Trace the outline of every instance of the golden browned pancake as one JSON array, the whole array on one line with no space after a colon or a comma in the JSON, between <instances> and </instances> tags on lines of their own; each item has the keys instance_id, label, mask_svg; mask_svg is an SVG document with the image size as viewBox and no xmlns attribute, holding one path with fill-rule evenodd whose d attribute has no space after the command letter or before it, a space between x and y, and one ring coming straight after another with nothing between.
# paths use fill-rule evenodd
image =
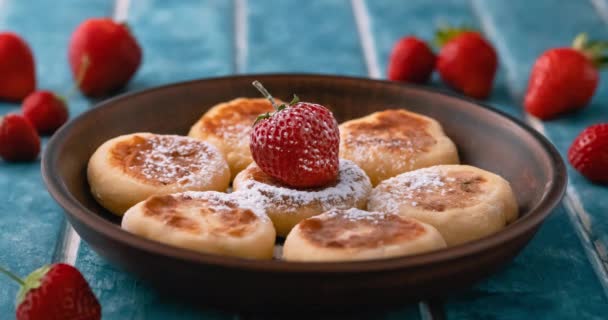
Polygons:
<instances>
[{"instance_id":1,"label":"golden browned pancake","mask_svg":"<svg viewBox=\"0 0 608 320\"><path fill-rule=\"evenodd\" d=\"M252 161L249 146L249 137L254 123L257 117L262 114L273 111L272 106L268 100L261 98L257 99L243 98L238 98L227 102L216 105L207 111L190 130L188 136L207 141L213 144L223 153L227 160L233 177L249 165Z\"/></svg>"},{"instance_id":2,"label":"golden browned pancake","mask_svg":"<svg viewBox=\"0 0 608 320\"><path fill-rule=\"evenodd\" d=\"M405 173L384 181L374 189L368 203L368 209L385 212L398 212L403 216L417 219L432 225L437 228L449 245L455 245L483 237L498 231L517 218L518 212L517 204L509 183L497 175L471 166L461 165L441 165Z\"/></svg>"},{"instance_id":3,"label":"golden browned pancake","mask_svg":"<svg viewBox=\"0 0 608 320\"><path fill-rule=\"evenodd\" d=\"M111 139L100 146L90 159L88 167L88 177L92 192L99 203L115 214L121 215L128 208L152 195L166 194L190 190L203 191L210 190L225 191L228 187L230 175L227 163L219 151L212 145L196 139L172 135L159 135L148 133L136 133Z\"/></svg>"},{"instance_id":4,"label":"golden browned pancake","mask_svg":"<svg viewBox=\"0 0 608 320\"><path fill-rule=\"evenodd\" d=\"M285 242L283 250L283 258L287 260L302 261L341 261L375 259L414 254L440 249L446 246L445 242L437 230L431 226L409 218L405 218L393 213L372 212L355 209L342 210L333 209L325 213L303 220L291 231Z\"/></svg>"},{"instance_id":5,"label":"golden browned pancake","mask_svg":"<svg viewBox=\"0 0 608 320\"><path fill-rule=\"evenodd\" d=\"M129 209L125 214L122 221L122 227L128 231L148 239L176 246L201 252L249 258L268 259L272 258L275 239L275 233L272 223L262 210L236 195L210 191L208 192L189 192L167 195L153 196Z\"/></svg>"},{"instance_id":6,"label":"golden browned pancake","mask_svg":"<svg viewBox=\"0 0 608 320\"><path fill-rule=\"evenodd\" d=\"M264 209L273 222L278 235L286 236L293 227L303 219L322 213L332 208L346 209L355 207L364 209L371 189L371 184L364 172L351 161L345 160L340 160L338 180L333 184L322 188L300 189L293 189L282 184L266 174L254 163L240 173L233 182L234 191L240 193L259 204Z\"/></svg>"},{"instance_id":7,"label":"golden browned pancake","mask_svg":"<svg viewBox=\"0 0 608 320\"><path fill-rule=\"evenodd\" d=\"M434 119L400 109L377 112L362 118L348 121L340 125L341 142L340 147L340 156L355 162L367 173L374 186L381 181L407 171L439 164L457 164L459 160L456 148L452 141L445 135L442 128Z\"/></svg>"}]
</instances>

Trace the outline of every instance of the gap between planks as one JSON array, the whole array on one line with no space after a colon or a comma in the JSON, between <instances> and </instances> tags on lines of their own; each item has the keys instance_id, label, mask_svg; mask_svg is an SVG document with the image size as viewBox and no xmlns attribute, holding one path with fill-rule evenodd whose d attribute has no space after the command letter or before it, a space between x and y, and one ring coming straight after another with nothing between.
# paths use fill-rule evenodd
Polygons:
<instances>
[{"instance_id":1,"label":"gap between planks","mask_svg":"<svg viewBox=\"0 0 608 320\"><path fill-rule=\"evenodd\" d=\"M371 27L371 21L369 13L364 0L351 0L351 5L361 45L362 53L366 64L369 78L380 79L382 75L376 51L376 47ZM444 312L442 303L436 299L432 301L422 301L418 303L418 307L420 318L423 320L444 319L441 316Z\"/></svg>"},{"instance_id":2,"label":"gap between planks","mask_svg":"<svg viewBox=\"0 0 608 320\"><path fill-rule=\"evenodd\" d=\"M608 258L606 249L604 244L599 241L595 241L591 227L591 216L585 209L581 201L578 193L569 182L567 188L562 204L575 231L593 268L596 275L603 288L605 296L608 297ZM470 0L472 11L478 20L483 31L495 44L499 50L502 42L498 41L498 33L494 26L482 12L479 2L481 0ZM514 102L519 101L522 94L515 89L515 79L511 70L515 70L516 62L511 60L508 55L505 59L503 58L507 75L506 79L508 89ZM550 139L541 120L524 113L524 121L544 136ZM598 13L604 22L608 23L608 4L602 0L590 0Z\"/></svg>"},{"instance_id":3,"label":"gap between planks","mask_svg":"<svg viewBox=\"0 0 608 320\"><path fill-rule=\"evenodd\" d=\"M77 256L81 241L81 239L68 221L64 219L64 223L62 232L56 247L54 256L53 257L53 262L62 262L73 265L76 263ZM130 0L116 0L113 7L112 14L113 19L118 22L126 22L128 17L128 13L130 5ZM0 0L0 9L2 6L5 0Z\"/></svg>"},{"instance_id":4,"label":"gap between planks","mask_svg":"<svg viewBox=\"0 0 608 320\"><path fill-rule=\"evenodd\" d=\"M246 68L246 62L248 53L247 48L248 37L247 18L247 0L234 0L234 64L233 68L235 73L239 74L244 72Z\"/></svg>"}]
</instances>

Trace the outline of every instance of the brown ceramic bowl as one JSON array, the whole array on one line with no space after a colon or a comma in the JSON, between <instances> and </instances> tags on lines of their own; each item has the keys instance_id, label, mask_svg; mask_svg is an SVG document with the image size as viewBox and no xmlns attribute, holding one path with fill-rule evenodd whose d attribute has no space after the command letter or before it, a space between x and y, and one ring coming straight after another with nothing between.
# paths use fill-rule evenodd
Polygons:
<instances>
[{"instance_id":1,"label":"brown ceramic bowl","mask_svg":"<svg viewBox=\"0 0 608 320\"><path fill-rule=\"evenodd\" d=\"M77 232L94 250L114 264L142 278L165 292L179 292L195 297L200 303L244 308L295 307L336 307L342 305L369 305L399 303L409 300L440 296L484 278L509 262L533 236L543 221L560 201L566 186L565 166L557 151L544 137L519 121L473 101L423 88L390 82L346 77L284 74L279 75L238 76L185 82L124 95L104 102L64 126L49 142L43 158L42 170L49 192L65 210L67 217ZM99 206L89 192L86 176L88 158L101 143L115 136L141 131L160 133L186 134L191 125L212 105L241 96L258 97L258 93L250 84L255 79L260 80L275 96L287 99L294 93L304 100L318 102L332 108L339 122L389 108L404 108L430 116L438 120L458 147L462 162L500 174L510 182L518 199L521 216L517 221L494 235L463 245L426 254L381 260L337 263L292 263L280 261L256 261L192 252L141 238L122 230L118 219Z\"/></svg>"}]
</instances>

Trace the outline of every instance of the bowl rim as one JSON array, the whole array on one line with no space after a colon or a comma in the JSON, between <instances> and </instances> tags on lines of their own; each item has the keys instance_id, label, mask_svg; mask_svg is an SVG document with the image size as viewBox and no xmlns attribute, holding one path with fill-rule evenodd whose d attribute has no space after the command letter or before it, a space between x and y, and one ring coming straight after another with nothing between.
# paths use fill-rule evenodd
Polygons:
<instances>
[{"instance_id":1,"label":"bowl rim","mask_svg":"<svg viewBox=\"0 0 608 320\"><path fill-rule=\"evenodd\" d=\"M43 179L51 196L64 210L64 214L98 233L106 237L145 252L191 263L211 265L257 272L307 273L327 273L372 272L423 266L458 259L488 250L515 239L538 227L560 202L566 190L567 182L566 166L558 151L548 139L521 120L481 102L447 90L406 83L360 77L303 73L270 73L266 74L247 74L207 78L178 82L122 94L100 102L62 126L49 140L42 156L41 169ZM282 77L344 81L351 81L380 84L386 86L407 87L429 93L462 100L501 116L529 134L541 145L543 150L551 160L552 175L549 189L536 207L530 209L528 213L495 234L461 245L432 252L415 255L372 260L340 262L291 262L276 260L256 260L202 253L176 247L133 235L84 206L70 193L63 181L53 168L53 164L59 156L57 151L72 128L84 119L89 118L112 107L116 101L182 86L192 85L198 83L251 79L273 79Z\"/></svg>"}]
</instances>

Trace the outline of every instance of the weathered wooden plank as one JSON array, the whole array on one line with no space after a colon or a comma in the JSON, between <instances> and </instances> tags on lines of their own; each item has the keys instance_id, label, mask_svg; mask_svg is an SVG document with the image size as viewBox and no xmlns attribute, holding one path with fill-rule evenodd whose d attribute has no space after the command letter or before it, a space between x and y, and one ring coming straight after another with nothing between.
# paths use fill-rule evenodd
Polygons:
<instances>
[{"instance_id":1,"label":"weathered wooden plank","mask_svg":"<svg viewBox=\"0 0 608 320\"><path fill-rule=\"evenodd\" d=\"M39 161L31 163L10 164L0 160L0 257L0 263L20 274L25 275L36 268L53 260L58 238L65 224L61 210L49 196L41 180ZM32 46L36 62L38 87L53 90L61 94L67 94L72 86L67 60L67 45L70 34L79 22L86 17L107 15L111 12L112 4L102 0L87 1L86 6L75 0L47 1L13 1L5 0L0 2L0 30L17 32ZM0 281L0 318L10 319L14 313L14 298L18 287L3 277ZM69 100L71 115L75 115L86 109L88 105L87 101L78 96ZM1 103L0 114L17 111L20 105L16 104Z\"/></svg>"},{"instance_id":2,"label":"weathered wooden plank","mask_svg":"<svg viewBox=\"0 0 608 320\"><path fill-rule=\"evenodd\" d=\"M529 246L507 269L462 294L462 298L448 299L447 308L449 318L520 318L528 312L541 314L546 317L566 318L574 316L573 310L584 307L592 302L597 308L588 308L590 315L596 315L606 308L606 301L584 254L581 246L569 222L568 216L561 207L549 220ZM499 52L501 65L495 87L489 101L494 106L513 115L522 116L520 104L514 97L525 87L526 79L517 78L520 61L510 53L520 47L529 47L523 36L517 40L518 34L512 33L514 39L506 43L503 38L504 31L495 26L491 17L484 10L474 10L466 0L422 1L406 1L397 5L392 1L367 1L375 41L378 46L379 66L384 73L392 44L400 37L409 34L414 34L428 40L432 38L433 29L442 24L466 24L481 27L496 45ZM521 20L522 13L506 13L501 9L506 24L513 28L536 29ZM487 6L498 4L508 6L513 2L499 1L477 1ZM565 294L580 287L586 291L565 300ZM576 277L563 277L565 270L576 273ZM440 86L436 77L432 86ZM511 86L516 82L520 87ZM525 299L520 298L525 293Z\"/></svg>"},{"instance_id":3,"label":"weathered wooden plank","mask_svg":"<svg viewBox=\"0 0 608 320\"><path fill-rule=\"evenodd\" d=\"M248 53L246 60L245 70L249 73L270 72L296 72L355 75L366 75L366 66L361 54L361 47L356 32L356 27L350 3L346 0L304 1L249 1L247 5Z\"/></svg>"},{"instance_id":4,"label":"weathered wooden plank","mask_svg":"<svg viewBox=\"0 0 608 320\"><path fill-rule=\"evenodd\" d=\"M160 0L130 1L129 11L125 14L129 25L139 41L144 53L143 64L127 90L137 90L168 83L204 77L223 75L233 72L233 22L234 8L232 2L218 0L169 2ZM163 296L128 274L111 266L83 243L80 250L76 264L85 274L90 275L89 280L103 307L103 319L166 319L170 318L189 319L219 319L234 318L233 314L227 314L207 309L198 311L194 306L181 303L173 298Z\"/></svg>"}]
</instances>

